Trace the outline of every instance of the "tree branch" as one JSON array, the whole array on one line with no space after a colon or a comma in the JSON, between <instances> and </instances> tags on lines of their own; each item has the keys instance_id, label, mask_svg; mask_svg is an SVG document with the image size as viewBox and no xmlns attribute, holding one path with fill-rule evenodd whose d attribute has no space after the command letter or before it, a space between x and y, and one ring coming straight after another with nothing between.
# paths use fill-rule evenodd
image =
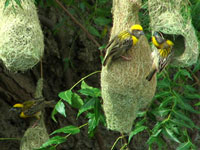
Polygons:
<instances>
[{"instance_id":1,"label":"tree branch","mask_svg":"<svg viewBox=\"0 0 200 150\"><path fill-rule=\"evenodd\" d=\"M59 0L56 0L56 1L58 4L66 13L73 21L75 24L76 24L85 32L89 39L93 41L97 47L100 47L100 45L95 39L85 28L81 23L79 23L77 19L65 8Z\"/></svg>"}]
</instances>

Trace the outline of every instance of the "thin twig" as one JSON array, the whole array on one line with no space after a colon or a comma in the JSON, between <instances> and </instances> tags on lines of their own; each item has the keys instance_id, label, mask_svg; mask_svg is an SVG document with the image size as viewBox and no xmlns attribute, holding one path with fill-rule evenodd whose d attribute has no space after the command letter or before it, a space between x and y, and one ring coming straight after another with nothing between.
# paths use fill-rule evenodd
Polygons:
<instances>
[{"instance_id":1,"label":"thin twig","mask_svg":"<svg viewBox=\"0 0 200 150\"><path fill-rule=\"evenodd\" d=\"M199 88L200 86L200 81L198 77L194 74L190 68L187 68L187 70L191 73L193 77L196 81L195 85L196 84L198 84Z\"/></svg>"},{"instance_id":2,"label":"thin twig","mask_svg":"<svg viewBox=\"0 0 200 150\"><path fill-rule=\"evenodd\" d=\"M80 22L79 24L79 21L66 9L59 0L56 0L56 1L58 4L66 13L73 21L75 23L85 32L89 39L93 41L97 47L100 47L100 45L95 39L85 28Z\"/></svg>"}]
</instances>

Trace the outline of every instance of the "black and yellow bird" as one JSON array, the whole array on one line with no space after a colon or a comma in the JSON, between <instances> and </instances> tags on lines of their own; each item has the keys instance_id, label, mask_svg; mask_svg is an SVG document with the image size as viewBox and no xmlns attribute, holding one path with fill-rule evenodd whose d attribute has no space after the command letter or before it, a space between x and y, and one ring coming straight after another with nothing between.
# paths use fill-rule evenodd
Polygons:
<instances>
[{"instance_id":1,"label":"black and yellow bird","mask_svg":"<svg viewBox=\"0 0 200 150\"><path fill-rule=\"evenodd\" d=\"M153 57L155 58L153 59L156 59L156 61L154 60L151 71L150 72L146 78L149 81L151 81L152 78L157 71L160 72L163 70L170 61L173 54L172 48L173 48L174 43L170 40L164 38L161 33L155 32L153 36L152 37L152 42L157 49L158 51L157 50L157 55Z\"/></svg>"},{"instance_id":2,"label":"black and yellow bird","mask_svg":"<svg viewBox=\"0 0 200 150\"><path fill-rule=\"evenodd\" d=\"M106 53L107 52L103 62L103 66L109 66L112 62L113 61L121 57L127 60L130 60L130 58L123 56L129 49L137 43L141 35L144 35L143 29L141 25L137 24L131 26L130 31L123 31L121 32L112 39L107 45L105 49L106 49Z\"/></svg>"},{"instance_id":3,"label":"black and yellow bird","mask_svg":"<svg viewBox=\"0 0 200 150\"><path fill-rule=\"evenodd\" d=\"M40 119L41 112L45 107L50 106L48 107L52 107L54 106L56 102L54 100L48 101L43 100L45 99L40 99L38 100L30 100L26 101L23 103L18 103L14 105L13 106L12 110L19 110L20 115L19 113L20 118L24 118L35 117L38 119Z\"/></svg>"}]
</instances>

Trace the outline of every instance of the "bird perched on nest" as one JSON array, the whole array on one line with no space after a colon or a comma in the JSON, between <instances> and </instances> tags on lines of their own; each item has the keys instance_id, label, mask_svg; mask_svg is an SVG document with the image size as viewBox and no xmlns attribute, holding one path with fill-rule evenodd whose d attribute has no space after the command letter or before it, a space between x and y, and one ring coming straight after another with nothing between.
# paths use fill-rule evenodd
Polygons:
<instances>
[{"instance_id":1,"label":"bird perched on nest","mask_svg":"<svg viewBox=\"0 0 200 150\"><path fill-rule=\"evenodd\" d=\"M18 110L20 111L20 115L18 115L22 118L37 117L35 118L40 119L41 112L44 108L50 106L48 107L53 107L55 105L55 101L54 100L50 101L46 101L42 98L43 99L35 100L30 100L26 101L23 103L22 104L20 103L15 104L11 110Z\"/></svg>"},{"instance_id":2,"label":"bird perched on nest","mask_svg":"<svg viewBox=\"0 0 200 150\"><path fill-rule=\"evenodd\" d=\"M161 33L155 32L153 36L152 37L152 42L157 49L158 50L155 55L154 51L153 54L154 60L151 71L150 72L146 78L149 81L151 81L152 78L157 71L161 72L167 65L170 61L173 54L172 48L174 44L173 42L169 40L164 38Z\"/></svg>"},{"instance_id":3,"label":"bird perched on nest","mask_svg":"<svg viewBox=\"0 0 200 150\"><path fill-rule=\"evenodd\" d=\"M137 24L136 24L132 26L131 25L130 31L123 31L121 32L110 41L107 45L105 49L106 49L107 53L105 57L103 62L103 66L108 66L112 63L111 62L121 57L125 59L126 60L130 60L130 58L123 56L129 49L137 43L141 35L144 35L143 29L141 25Z\"/></svg>"}]
</instances>

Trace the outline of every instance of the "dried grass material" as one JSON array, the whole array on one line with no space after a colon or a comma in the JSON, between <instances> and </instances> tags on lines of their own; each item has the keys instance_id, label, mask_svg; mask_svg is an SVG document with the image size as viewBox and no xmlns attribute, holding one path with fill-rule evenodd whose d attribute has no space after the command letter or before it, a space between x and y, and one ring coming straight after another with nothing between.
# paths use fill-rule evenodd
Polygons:
<instances>
[{"instance_id":1,"label":"dried grass material","mask_svg":"<svg viewBox=\"0 0 200 150\"><path fill-rule=\"evenodd\" d=\"M118 131L122 133L128 133L131 131L134 121L137 116L138 110L145 108L151 101L154 95L156 87L156 81L154 76L152 80L153 81L149 82L145 79L151 68L152 64L151 57L151 51L147 40L145 36L142 36L136 46L135 46L128 52L127 56L131 57L131 61L127 61L120 58L112 62L108 69L107 66L102 68L101 77L101 87L103 102L103 107L106 118L107 128L113 130ZM138 12L140 7L140 1L113 0L113 26L111 34L111 39L118 33L123 30L127 30L134 24L139 24L138 16Z\"/></svg>"},{"instance_id":2,"label":"dried grass material","mask_svg":"<svg viewBox=\"0 0 200 150\"><path fill-rule=\"evenodd\" d=\"M36 127L32 127L32 126L27 129L21 141L20 148L20 150L32 150L38 148L49 139L49 136L46 129L44 122L43 117L42 117L39 122L37 126Z\"/></svg>"},{"instance_id":3,"label":"dried grass material","mask_svg":"<svg viewBox=\"0 0 200 150\"><path fill-rule=\"evenodd\" d=\"M168 34L176 38L172 39L174 41L175 45L173 49L175 53L175 57L172 63L177 66L189 66L193 64L197 61L199 54L199 45L198 40L196 36L194 28L191 22L191 18L190 13L188 7L188 0L149 0L148 3L149 7L150 23L153 33L155 31L160 31L164 33L164 34Z\"/></svg>"},{"instance_id":4,"label":"dried grass material","mask_svg":"<svg viewBox=\"0 0 200 150\"><path fill-rule=\"evenodd\" d=\"M40 60L43 54L44 48L44 44L43 35L39 22L36 8L33 0L23 0L21 1L21 5L24 9L20 8L14 1L13 3L14 9L11 4L7 7L4 10L4 5L6 0L1 0L0 3L0 58L3 62L7 68L9 70L14 72L21 71L26 71L26 70L31 68L37 64Z\"/></svg>"}]
</instances>

